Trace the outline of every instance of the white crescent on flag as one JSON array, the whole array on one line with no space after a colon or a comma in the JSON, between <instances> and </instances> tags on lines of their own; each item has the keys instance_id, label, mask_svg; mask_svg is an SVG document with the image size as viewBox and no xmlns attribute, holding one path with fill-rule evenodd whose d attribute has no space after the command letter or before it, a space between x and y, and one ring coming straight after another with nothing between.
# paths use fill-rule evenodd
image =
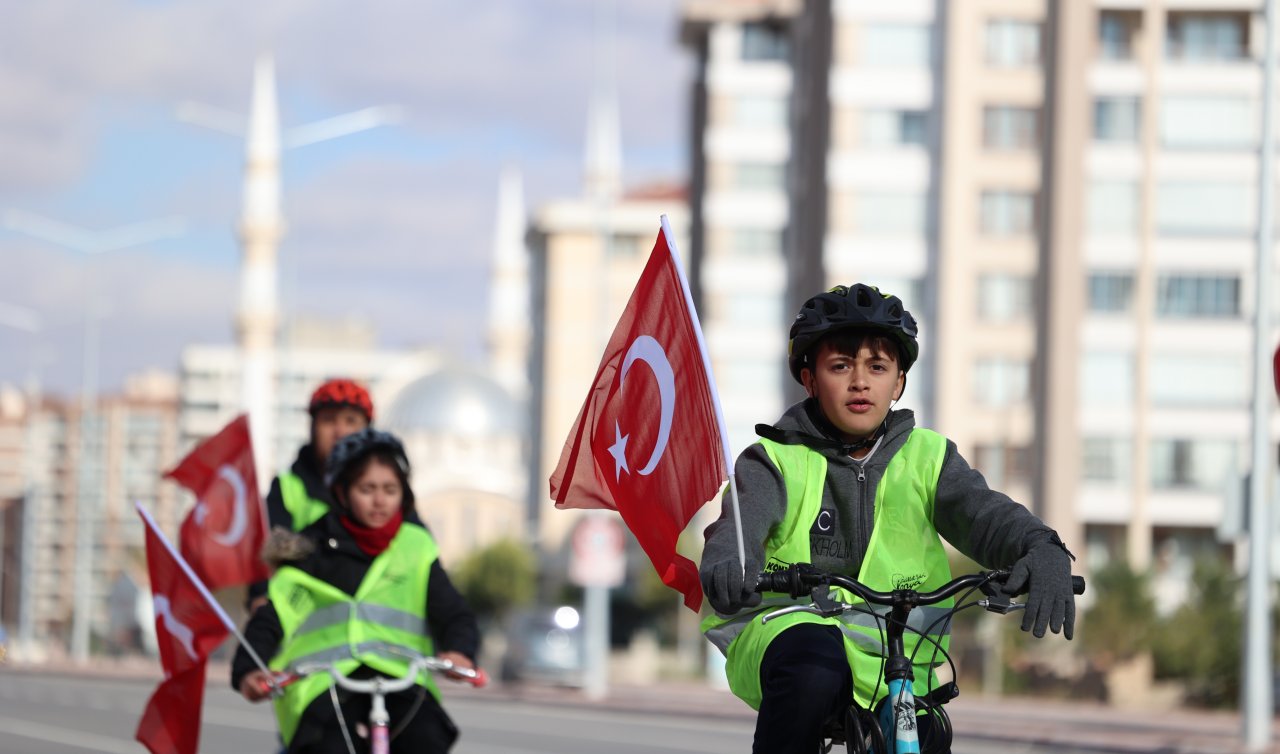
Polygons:
<instances>
[{"instance_id":1,"label":"white crescent on flag","mask_svg":"<svg viewBox=\"0 0 1280 754\"><path fill-rule=\"evenodd\" d=\"M169 634L180 643L192 660L199 661L193 644L194 638L194 633L191 628L179 621L172 613L169 601L166 595L161 594L153 596L153 605L156 615L162 619L165 629Z\"/></svg>"},{"instance_id":2,"label":"white crescent on flag","mask_svg":"<svg viewBox=\"0 0 1280 754\"><path fill-rule=\"evenodd\" d=\"M235 467L229 464L223 464L218 470L218 477L227 483L233 491L233 508L232 520L227 530L221 533L211 533L212 539L219 544L228 547L234 547L243 536L247 528L247 488L241 475ZM196 514L196 523L202 527L208 514L207 504L202 499L198 504Z\"/></svg>"},{"instance_id":3,"label":"white crescent on flag","mask_svg":"<svg viewBox=\"0 0 1280 754\"><path fill-rule=\"evenodd\" d=\"M628 350L619 373L619 384L621 388L634 361L642 361L648 364L654 373L659 388L660 406L660 422L655 445L647 462L637 473L647 475L652 473L664 454L668 444L675 407L676 391L674 371L661 344L651 336L641 335L634 340ZM608 449L615 459L615 477L619 478L622 471L629 471L624 451L630 435L623 435L615 420L615 444Z\"/></svg>"}]
</instances>

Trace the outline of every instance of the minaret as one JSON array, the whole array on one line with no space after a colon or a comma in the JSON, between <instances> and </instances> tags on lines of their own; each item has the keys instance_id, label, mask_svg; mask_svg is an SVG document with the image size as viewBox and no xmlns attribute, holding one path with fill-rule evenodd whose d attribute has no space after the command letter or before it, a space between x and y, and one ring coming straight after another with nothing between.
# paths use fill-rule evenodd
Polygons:
<instances>
[{"instance_id":1,"label":"minaret","mask_svg":"<svg viewBox=\"0 0 1280 754\"><path fill-rule=\"evenodd\" d=\"M530 263L525 237L527 223L523 195L522 174L516 167L506 167L500 177L497 205L489 311L489 356L492 372L503 386L519 401L526 401L529 393L529 347L531 335L530 324Z\"/></svg>"},{"instance_id":2,"label":"minaret","mask_svg":"<svg viewBox=\"0 0 1280 754\"><path fill-rule=\"evenodd\" d=\"M276 339L278 325L277 248L285 230L281 206L280 165L281 147L273 59L263 54L255 63L253 91L246 146L246 165L242 214L239 230L243 253L240 299L236 322L238 342L241 351L244 410L249 413L258 480L270 480L275 472L274 428Z\"/></svg>"},{"instance_id":3,"label":"minaret","mask_svg":"<svg viewBox=\"0 0 1280 754\"><path fill-rule=\"evenodd\" d=\"M622 187L622 159L621 134L613 49L616 37L613 30L614 11L612 3L601 3L596 6L596 74L589 106L585 151L584 195L604 206L610 205L620 196Z\"/></svg>"}]
</instances>

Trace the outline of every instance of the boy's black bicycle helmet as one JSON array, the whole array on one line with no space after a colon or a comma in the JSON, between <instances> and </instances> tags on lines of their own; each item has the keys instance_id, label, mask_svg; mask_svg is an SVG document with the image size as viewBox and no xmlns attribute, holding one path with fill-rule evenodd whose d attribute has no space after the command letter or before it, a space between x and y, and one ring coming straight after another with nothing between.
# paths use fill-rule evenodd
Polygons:
<instances>
[{"instance_id":1,"label":"boy's black bicycle helmet","mask_svg":"<svg viewBox=\"0 0 1280 754\"><path fill-rule=\"evenodd\" d=\"M858 283L851 286L837 286L806 301L797 315L789 331L788 357L790 370L797 382L801 382L800 373L805 364L806 356L820 338L832 332L847 329L864 329L880 331L896 340L900 347L901 368L905 374L919 356L918 330L916 321L897 296L883 293L876 287Z\"/></svg>"},{"instance_id":2,"label":"boy's black bicycle helmet","mask_svg":"<svg viewBox=\"0 0 1280 754\"><path fill-rule=\"evenodd\" d=\"M403 446L399 439L390 433L370 428L366 428L342 437L336 444L327 461L324 476L325 486L332 490L337 483L343 479L344 473L356 463L378 450L386 451L395 461L402 483L405 487L405 497L411 500L412 496L407 484L410 472L410 465Z\"/></svg>"}]
</instances>

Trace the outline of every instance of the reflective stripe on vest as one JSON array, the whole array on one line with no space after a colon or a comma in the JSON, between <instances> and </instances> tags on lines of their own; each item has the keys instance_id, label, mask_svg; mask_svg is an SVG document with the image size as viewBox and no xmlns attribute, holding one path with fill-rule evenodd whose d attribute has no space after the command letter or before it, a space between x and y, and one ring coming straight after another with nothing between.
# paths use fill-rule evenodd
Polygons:
<instances>
[{"instance_id":1,"label":"reflective stripe on vest","mask_svg":"<svg viewBox=\"0 0 1280 754\"><path fill-rule=\"evenodd\" d=\"M299 532L325 515L331 507L328 502L310 497L303 481L297 474L291 472L278 475L283 505L291 516L293 531Z\"/></svg>"},{"instance_id":2,"label":"reflective stripe on vest","mask_svg":"<svg viewBox=\"0 0 1280 754\"><path fill-rule=\"evenodd\" d=\"M930 430L915 429L890 461L875 493L873 530L857 580L878 591L906 588L929 591L951 579L947 556L932 522L934 499L946 447L946 439ZM884 619L870 614L872 608L842 589L832 589L833 599L862 606L831 619L805 612L786 615L762 624L757 618L764 611L791 604L808 604L808 596L794 600L785 594L767 593L761 606L733 615L711 615L702 622L708 639L725 653L729 684L734 693L757 710L761 699L759 666L769 642L785 629L803 623L837 626L841 630L854 683L854 697L867 708L884 695L882 627ZM783 568L795 563L811 561L810 531L819 514L826 480L827 458L801 445L784 445L762 438L761 444L784 478L787 496L787 514L765 543L766 567ZM950 624L943 619L954 602L950 600L933 607L913 609L908 626L931 637L925 640L909 630L903 640L906 653L915 660L915 674L918 691L936 683L931 666L942 657L932 642L948 647ZM887 613L888 608L876 608L877 616Z\"/></svg>"},{"instance_id":3,"label":"reflective stripe on vest","mask_svg":"<svg viewBox=\"0 0 1280 754\"><path fill-rule=\"evenodd\" d=\"M378 647L398 648L421 655L433 655L433 644L427 632L425 601L431 567L438 555L438 545L424 528L403 523L386 550L373 560L354 596L289 565L279 569L269 582L268 593L284 631L280 648L269 664L273 670L283 670L308 662L332 662L341 673L349 674L362 664L388 676L401 677L408 671L408 659L391 653L375 653ZM275 710L284 742L291 741L306 707L333 683L328 673L316 673L286 687L284 695L275 701ZM439 692L430 674L420 674L417 681L439 699Z\"/></svg>"}]
</instances>

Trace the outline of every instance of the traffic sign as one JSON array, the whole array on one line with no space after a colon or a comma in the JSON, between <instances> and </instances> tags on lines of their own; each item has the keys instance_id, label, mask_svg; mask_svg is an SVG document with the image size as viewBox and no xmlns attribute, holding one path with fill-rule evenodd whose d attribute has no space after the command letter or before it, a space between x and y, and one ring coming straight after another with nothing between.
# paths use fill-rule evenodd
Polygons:
<instances>
[{"instance_id":1,"label":"traffic sign","mask_svg":"<svg viewBox=\"0 0 1280 754\"><path fill-rule=\"evenodd\" d=\"M624 536L617 516L606 514L592 513L584 516L575 529L572 536L572 555L569 567L569 580L580 586L618 587L623 583L625 572Z\"/></svg>"}]
</instances>

